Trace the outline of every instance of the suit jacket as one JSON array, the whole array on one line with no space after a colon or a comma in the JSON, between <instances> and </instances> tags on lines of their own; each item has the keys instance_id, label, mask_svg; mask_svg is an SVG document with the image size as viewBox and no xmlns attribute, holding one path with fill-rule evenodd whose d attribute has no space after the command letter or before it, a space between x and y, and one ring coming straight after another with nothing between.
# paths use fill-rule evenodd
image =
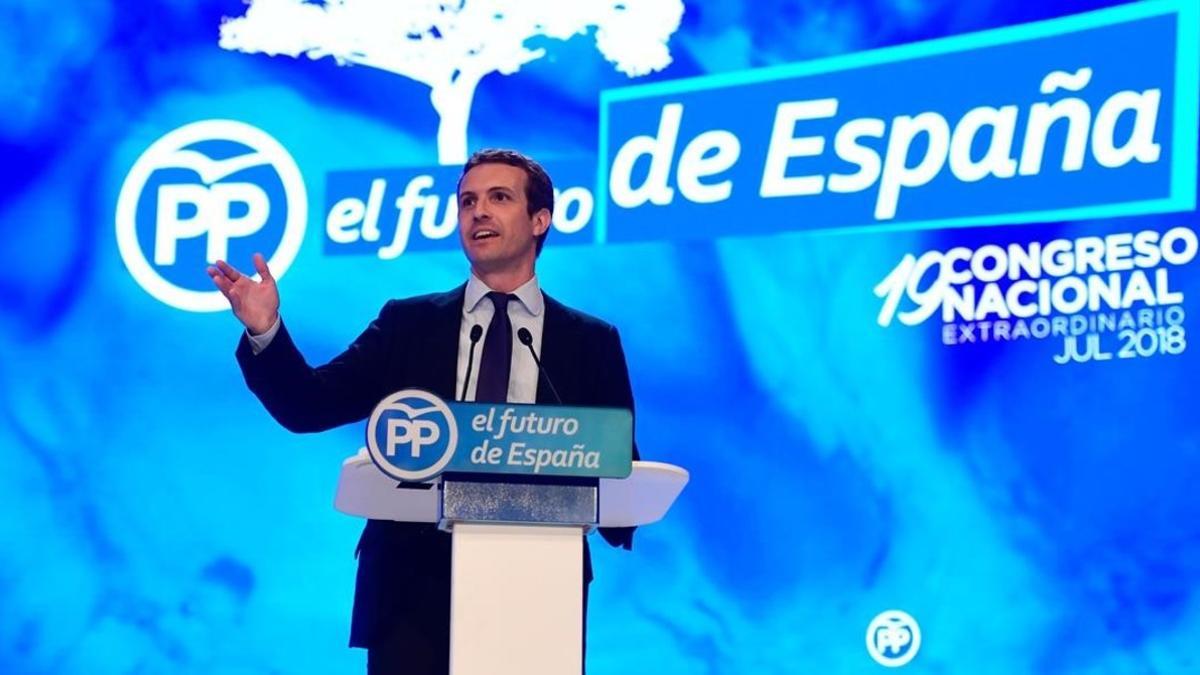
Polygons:
<instances>
[{"instance_id":1,"label":"suit jacket","mask_svg":"<svg viewBox=\"0 0 1200 675\"><path fill-rule=\"evenodd\" d=\"M365 419L384 396L408 387L424 388L447 400L454 400L460 326L466 284L448 292L388 302L367 329L341 354L323 366L309 367L283 326L265 350L255 356L244 334L237 348L237 359L249 388L283 427L295 432L316 432ZM443 663L449 650L450 537L434 525L368 520L358 546L358 566L350 646L371 647L385 640L401 640L415 662ZM627 366L617 331L605 322L569 308L546 295L541 360L565 405L634 408ZM631 548L634 528L604 528L599 531L611 545ZM556 404L549 387L540 379L537 394L538 404ZM593 575L585 538L584 565L585 590Z\"/></svg>"}]
</instances>

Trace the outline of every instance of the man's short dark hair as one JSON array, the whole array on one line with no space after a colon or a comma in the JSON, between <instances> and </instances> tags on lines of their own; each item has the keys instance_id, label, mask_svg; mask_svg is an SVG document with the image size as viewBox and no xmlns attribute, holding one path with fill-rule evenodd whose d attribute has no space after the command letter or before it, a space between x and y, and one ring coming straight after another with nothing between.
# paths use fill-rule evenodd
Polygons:
<instances>
[{"instance_id":1,"label":"man's short dark hair","mask_svg":"<svg viewBox=\"0 0 1200 675\"><path fill-rule=\"evenodd\" d=\"M473 153L464 166L458 184L459 189L463 178L473 168L482 164L499 163L523 169L526 175L525 195L527 200L528 215L532 216L543 208L548 210L553 217L554 210L554 193L552 181L542 166L531 158L515 150L503 149L484 149ZM536 251L539 255L549 231L548 230L537 238Z\"/></svg>"}]
</instances>

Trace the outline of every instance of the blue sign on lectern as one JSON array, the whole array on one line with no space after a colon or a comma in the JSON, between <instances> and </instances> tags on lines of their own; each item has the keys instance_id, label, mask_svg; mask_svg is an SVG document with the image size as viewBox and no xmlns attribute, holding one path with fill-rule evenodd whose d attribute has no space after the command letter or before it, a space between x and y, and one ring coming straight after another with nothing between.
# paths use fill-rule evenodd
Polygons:
<instances>
[{"instance_id":1,"label":"blue sign on lectern","mask_svg":"<svg viewBox=\"0 0 1200 675\"><path fill-rule=\"evenodd\" d=\"M375 408L367 423L367 447L374 464L387 475L403 482L425 481L445 471L525 475L624 478L632 472L632 413L628 409L491 403L446 402L434 394L420 389L403 389L384 398Z\"/></svg>"}]
</instances>

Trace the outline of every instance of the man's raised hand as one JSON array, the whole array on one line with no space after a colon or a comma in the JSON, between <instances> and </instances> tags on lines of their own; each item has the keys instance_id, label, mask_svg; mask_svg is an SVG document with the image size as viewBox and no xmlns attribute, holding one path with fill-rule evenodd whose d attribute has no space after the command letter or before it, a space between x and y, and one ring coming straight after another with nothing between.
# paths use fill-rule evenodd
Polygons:
<instances>
[{"instance_id":1,"label":"man's raised hand","mask_svg":"<svg viewBox=\"0 0 1200 675\"><path fill-rule=\"evenodd\" d=\"M234 313L252 335L258 335L270 329L278 316L280 301L276 282L269 269L263 256L257 252L253 257L253 264L261 278L261 282L256 282L233 267L223 260L218 260L216 264L207 268L207 272L217 287L229 302Z\"/></svg>"}]
</instances>

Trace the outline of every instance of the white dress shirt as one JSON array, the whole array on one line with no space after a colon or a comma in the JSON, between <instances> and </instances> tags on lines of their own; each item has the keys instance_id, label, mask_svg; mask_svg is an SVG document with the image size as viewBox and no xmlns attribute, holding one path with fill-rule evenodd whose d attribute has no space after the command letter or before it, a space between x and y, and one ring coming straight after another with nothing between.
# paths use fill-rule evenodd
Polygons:
<instances>
[{"instance_id":1,"label":"white dress shirt","mask_svg":"<svg viewBox=\"0 0 1200 675\"><path fill-rule=\"evenodd\" d=\"M507 401L514 403L535 403L539 381L537 365L529 350L516 336L521 327L527 328L533 337L532 345L540 357L545 311L545 303L536 275L512 292L519 301L508 303L507 309L512 327L512 357ZM479 325L483 330L483 335L476 345L470 383L467 387L465 400L474 402L483 344L488 338L488 329L495 310L493 303L485 297L492 290L472 273L466 285L459 335L459 343L454 395L457 400L462 392L471 350L470 334L472 326ZM269 345L279 330L281 322L278 317L270 329L259 335L248 335L253 353L258 354Z\"/></svg>"},{"instance_id":2,"label":"white dress shirt","mask_svg":"<svg viewBox=\"0 0 1200 675\"><path fill-rule=\"evenodd\" d=\"M513 291L518 301L508 303L507 309L512 328L512 356L507 401L514 403L535 403L539 379L537 366L529 350L517 337L520 328L527 328L533 337L532 345L540 357L545 303L536 276ZM462 321L460 327L455 396L461 395L471 348L469 335L473 325L480 325L485 333L475 347L474 362L465 400L474 402L483 345L488 338L488 330L495 311L494 305L485 295L492 290L472 273L466 285Z\"/></svg>"}]
</instances>

